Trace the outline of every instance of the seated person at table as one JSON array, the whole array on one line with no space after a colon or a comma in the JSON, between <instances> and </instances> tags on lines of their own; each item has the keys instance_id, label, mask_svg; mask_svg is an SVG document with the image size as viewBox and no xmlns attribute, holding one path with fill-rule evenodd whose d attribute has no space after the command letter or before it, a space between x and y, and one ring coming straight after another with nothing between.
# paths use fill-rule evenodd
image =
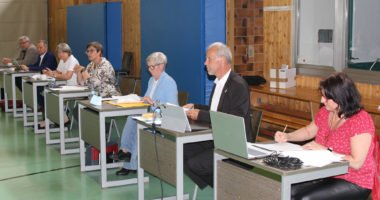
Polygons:
<instances>
[{"instance_id":1,"label":"seated person at table","mask_svg":"<svg viewBox=\"0 0 380 200\"><path fill-rule=\"evenodd\" d=\"M78 60L72 54L72 53L71 49L69 45L65 43L59 43L57 47L58 58L60 59L58 66L56 70L51 70L48 68L43 69L43 74L45 74L58 80L66 80L66 85L78 85L77 82L77 78L75 73L74 72L74 67L79 64Z\"/></svg>"},{"instance_id":2,"label":"seated person at table","mask_svg":"<svg viewBox=\"0 0 380 200\"><path fill-rule=\"evenodd\" d=\"M207 50L207 54L205 64L209 75L216 76L213 89L211 93L209 106L204 105L190 104L185 105L184 107L193 108L187 112L189 118L210 123L210 115L209 111L217 111L239 116L244 118L247 138L248 142L253 142L254 138L252 139L250 119L250 95L248 86L244 79L231 70L232 60L232 55L230 49L222 43L217 42L210 45ZM213 154L214 146L213 141L204 141L206 142L189 143L184 146L184 170L187 175L202 189L208 185L213 186Z\"/></svg>"},{"instance_id":3,"label":"seated person at table","mask_svg":"<svg viewBox=\"0 0 380 200\"><path fill-rule=\"evenodd\" d=\"M168 75L165 71L167 60L166 56L160 52L156 52L149 55L146 59L147 68L152 76L149 80L147 90L144 97L141 99L145 102L152 105L156 102L157 103L169 103L173 104L178 105L178 94L177 87L176 83L173 78ZM124 160L125 162L122 169L116 172L116 175L128 175L131 171L136 173L137 167L137 149L136 145L137 141L137 122L131 118L133 116L129 116L125 125L124 128L121 140L121 148L117 155L114 156L113 159L118 160Z\"/></svg>"},{"instance_id":4,"label":"seated person at table","mask_svg":"<svg viewBox=\"0 0 380 200\"><path fill-rule=\"evenodd\" d=\"M20 66L22 70L27 71L40 71L41 74L43 69L48 68L51 70L56 70L57 66L57 61L55 56L52 52L48 51L48 44L46 40L40 40L37 44L37 48L39 55L38 59L34 64L28 65L22 65ZM37 88L37 102L40 108L44 108L44 98L41 93L42 93L44 87L40 86L38 87Z\"/></svg>"},{"instance_id":5,"label":"seated person at table","mask_svg":"<svg viewBox=\"0 0 380 200\"><path fill-rule=\"evenodd\" d=\"M29 37L27 36L22 36L18 39L20 50L21 48L19 55L15 60L16 61L18 65L33 65L38 59L39 55L35 45L31 42ZM17 87L21 92L22 88L22 81L21 77L16 77L15 82ZM12 59L10 58L3 58L2 60L3 64L7 64L12 63Z\"/></svg>"},{"instance_id":6,"label":"seated person at table","mask_svg":"<svg viewBox=\"0 0 380 200\"><path fill-rule=\"evenodd\" d=\"M58 58L60 59L57 69L53 71L48 68L43 69L43 74L45 74L48 76L53 77L57 80L66 80L66 85L72 86L77 85L77 76L74 72L74 67L79 64L78 60L72 55L72 53L71 49L69 45L65 43L59 43L57 47ZM41 129L45 127L45 121L41 121L39 125ZM66 125L69 121L68 117L65 115L65 123Z\"/></svg>"},{"instance_id":7,"label":"seated person at table","mask_svg":"<svg viewBox=\"0 0 380 200\"><path fill-rule=\"evenodd\" d=\"M315 120L305 127L290 133L276 132L275 137L275 141L280 142L314 140L302 146L306 149L315 150L328 150L338 154L342 155L344 160L348 161L349 165L348 173L333 177L292 185L292 199L305 199L312 200L317 199L332 200L362 200L367 199L373 186L374 175L375 171L374 148L374 136L375 128L371 117L363 108L361 104L361 97L353 81L345 73L337 73L330 76L326 79L320 82L321 102L324 105L315 116Z\"/></svg>"},{"instance_id":8,"label":"seated person at table","mask_svg":"<svg viewBox=\"0 0 380 200\"><path fill-rule=\"evenodd\" d=\"M116 86L115 87L116 80L115 76L115 72L112 65L106 58L102 57L103 53L103 49L102 45L98 42L90 42L87 46L86 53L90 62L86 68L82 66L78 65L75 66L74 70L77 75L77 81L79 85L87 85L92 88L97 92L99 96L106 97L117 96L121 95Z\"/></svg>"},{"instance_id":9,"label":"seated person at table","mask_svg":"<svg viewBox=\"0 0 380 200\"><path fill-rule=\"evenodd\" d=\"M38 57L38 52L35 45L31 42L29 37L27 36L20 36L18 40L20 49L19 56L16 58L15 59L18 65L31 65L35 63L37 61ZM12 59L10 58L3 58L2 61L2 63L8 65L6 64L12 63Z\"/></svg>"},{"instance_id":10,"label":"seated person at table","mask_svg":"<svg viewBox=\"0 0 380 200\"><path fill-rule=\"evenodd\" d=\"M20 68L25 71L38 71L42 73L42 70L46 68L48 68L51 70L56 70L57 66L57 61L55 55L50 51L48 51L48 44L46 40L39 40L37 44L37 49L39 56L36 62L32 64L26 65L28 64L24 64L20 65Z\"/></svg>"}]
</instances>

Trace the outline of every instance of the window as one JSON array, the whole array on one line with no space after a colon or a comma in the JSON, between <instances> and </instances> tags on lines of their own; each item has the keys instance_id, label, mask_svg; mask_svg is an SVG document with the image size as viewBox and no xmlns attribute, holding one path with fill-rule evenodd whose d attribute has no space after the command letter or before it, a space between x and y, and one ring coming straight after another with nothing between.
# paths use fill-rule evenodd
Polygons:
<instances>
[{"instance_id":1,"label":"window","mask_svg":"<svg viewBox=\"0 0 380 200\"><path fill-rule=\"evenodd\" d=\"M348 68L354 68L358 69L367 70L380 71L380 28L378 20L380 19L380 0L361 0L359 1L349 0L349 18L348 23L349 27L348 32L349 36L348 41Z\"/></svg>"},{"instance_id":2,"label":"window","mask_svg":"<svg viewBox=\"0 0 380 200\"><path fill-rule=\"evenodd\" d=\"M377 22L380 17L378 10L380 7L380 0L362 0L358 1L350 0L335 1L327 0L295 0L295 6L296 10L295 15L295 32L293 40L295 43L295 56L294 60L300 74L315 75L324 77L336 71L344 71L350 75L354 80L369 83L380 83L379 77L380 73L380 27Z\"/></svg>"},{"instance_id":3,"label":"window","mask_svg":"<svg viewBox=\"0 0 380 200\"><path fill-rule=\"evenodd\" d=\"M334 58L332 34L334 30L334 16L335 12L334 7L334 1L328 0L301 0L299 4L299 33L298 44L297 63L301 64L321 66L333 66L333 58Z\"/></svg>"}]
</instances>

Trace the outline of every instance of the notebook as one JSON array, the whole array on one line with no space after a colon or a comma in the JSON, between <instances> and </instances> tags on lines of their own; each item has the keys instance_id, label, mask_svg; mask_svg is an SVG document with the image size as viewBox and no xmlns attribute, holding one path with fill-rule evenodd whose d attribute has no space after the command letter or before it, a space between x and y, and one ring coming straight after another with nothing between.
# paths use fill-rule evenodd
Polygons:
<instances>
[{"instance_id":1,"label":"notebook","mask_svg":"<svg viewBox=\"0 0 380 200\"><path fill-rule=\"evenodd\" d=\"M215 148L225 151L244 158L250 159L261 158L271 154L273 151L268 150L258 147L250 145L253 143L247 142L244 119L245 118L220 112L210 111L211 122L214 142Z\"/></svg>"},{"instance_id":2,"label":"notebook","mask_svg":"<svg viewBox=\"0 0 380 200\"><path fill-rule=\"evenodd\" d=\"M161 106L162 121L161 126L163 128L174 131L183 133L187 132L191 132L205 130L210 129L209 124L195 121L189 121L186 114L185 110L181 107L174 105L168 104L170 105L166 104Z\"/></svg>"}]
</instances>

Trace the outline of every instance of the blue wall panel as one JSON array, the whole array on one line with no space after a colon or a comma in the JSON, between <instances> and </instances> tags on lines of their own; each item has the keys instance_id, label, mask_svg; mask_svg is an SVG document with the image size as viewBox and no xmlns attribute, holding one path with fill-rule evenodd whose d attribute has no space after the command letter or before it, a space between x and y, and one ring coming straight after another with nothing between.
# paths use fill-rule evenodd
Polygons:
<instances>
[{"instance_id":1,"label":"blue wall panel","mask_svg":"<svg viewBox=\"0 0 380 200\"><path fill-rule=\"evenodd\" d=\"M108 60L111 62L115 70L119 71L121 67L122 55L122 6L121 2L109 2L111 3L106 3L106 27L107 33L106 31L107 44L106 42L107 56Z\"/></svg>"},{"instance_id":2,"label":"blue wall panel","mask_svg":"<svg viewBox=\"0 0 380 200\"><path fill-rule=\"evenodd\" d=\"M207 0L205 6L205 47L207 51L207 46L214 42L221 42L226 43L226 20L225 22L226 17L225 12L226 12L225 1L217 0ZM215 76L211 77L206 74L205 83L205 103L207 104L209 103L210 95L214 82Z\"/></svg>"},{"instance_id":3,"label":"blue wall panel","mask_svg":"<svg viewBox=\"0 0 380 200\"><path fill-rule=\"evenodd\" d=\"M207 46L211 43L217 41L225 42L225 1L217 0L175 0L162 0L158 1L146 0L141 0L141 47L142 57L141 66L145 66L145 58L151 53L155 51L163 51L168 57L168 61L167 72L176 80L179 90L181 90L189 92L189 102L197 103L208 104L208 99L213 83L212 81L213 77L208 77L204 63ZM150 76L146 68L142 67L142 87L145 93L147 81Z\"/></svg>"},{"instance_id":4,"label":"blue wall panel","mask_svg":"<svg viewBox=\"0 0 380 200\"><path fill-rule=\"evenodd\" d=\"M88 63L87 55L85 54L86 46L90 41L97 41L103 44L104 48L103 56L107 58L113 64L116 69L121 65L121 57L122 53L121 46L121 2L115 3L105 3L87 4L76 6L71 6L67 8L67 42L70 46L72 48L73 54L78 60L80 64L86 66Z\"/></svg>"},{"instance_id":5,"label":"blue wall panel","mask_svg":"<svg viewBox=\"0 0 380 200\"><path fill-rule=\"evenodd\" d=\"M146 66L145 59L151 52L160 51L166 54L168 58L168 63L166 71L176 80L179 90L183 90L189 92L189 102L203 103L205 99L204 91L205 91L204 83L205 73L204 59L205 55L204 38L204 0L162 0L158 1L152 0L141 0L141 54L142 58L141 62L141 66ZM146 68L142 67L141 75L142 81L142 92L144 93L147 86L147 82L150 77Z\"/></svg>"}]
</instances>

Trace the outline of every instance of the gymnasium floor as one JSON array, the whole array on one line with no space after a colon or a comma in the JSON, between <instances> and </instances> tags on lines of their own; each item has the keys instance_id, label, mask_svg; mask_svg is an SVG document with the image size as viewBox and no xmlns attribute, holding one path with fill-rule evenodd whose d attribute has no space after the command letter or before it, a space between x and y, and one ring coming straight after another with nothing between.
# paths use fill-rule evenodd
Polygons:
<instances>
[{"instance_id":1,"label":"gymnasium floor","mask_svg":"<svg viewBox=\"0 0 380 200\"><path fill-rule=\"evenodd\" d=\"M98 199L107 199L118 200L116 199L130 200L137 199L137 185L124 186L102 189L100 185L100 171L88 172L81 173L79 166L79 154L66 155L60 156L58 145L45 145L45 135L35 135L30 127L23 127L22 118L14 119L12 115L0 111L0 199L9 200L24 200L28 199L35 200L60 200L89 199L93 200ZM152 199L161 197L160 182L156 177L149 176L151 181L145 185L145 199ZM213 198L213 189L209 187L203 190L198 190L197 199L205 200ZM175 195L175 188L167 184L163 183L164 196L170 196ZM189 178L185 176L185 192L192 194L194 186L194 184ZM113 175L116 169L110 170L109 174ZM136 175L132 173L131 177Z\"/></svg>"}]
</instances>

